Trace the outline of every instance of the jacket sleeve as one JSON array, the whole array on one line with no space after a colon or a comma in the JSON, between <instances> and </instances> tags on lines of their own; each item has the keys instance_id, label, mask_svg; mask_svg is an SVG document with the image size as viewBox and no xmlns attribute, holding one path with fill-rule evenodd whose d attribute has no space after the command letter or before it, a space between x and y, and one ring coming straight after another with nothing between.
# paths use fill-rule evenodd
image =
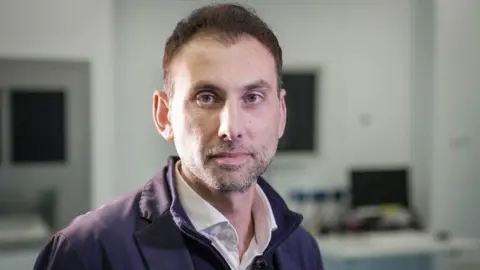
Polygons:
<instances>
[{"instance_id":1,"label":"jacket sleeve","mask_svg":"<svg viewBox=\"0 0 480 270\"><path fill-rule=\"evenodd\" d=\"M40 252L37 258L33 270L86 270L87 268L80 258L75 250L73 245L65 236L61 234L57 234L50 240Z\"/></svg>"}]
</instances>

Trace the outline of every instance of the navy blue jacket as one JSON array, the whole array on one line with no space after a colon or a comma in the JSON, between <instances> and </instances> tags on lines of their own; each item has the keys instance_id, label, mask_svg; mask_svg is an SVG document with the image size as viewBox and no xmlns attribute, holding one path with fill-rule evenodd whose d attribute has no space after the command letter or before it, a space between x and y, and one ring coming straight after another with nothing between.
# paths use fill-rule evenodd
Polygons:
<instances>
[{"instance_id":1,"label":"navy blue jacket","mask_svg":"<svg viewBox=\"0 0 480 270\"><path fill-rule=\"evenodd\" d=\"M89 212L74 219L70 225L55 234L41 251L34 266L34 270L141 270L145 269L160 270L190 270L229 269L228 265L206 237L196 231L189 220L178 199L175 184L174 164L178 158L171 157L162 172L147 182L143 189L122 197L96 210ZM323 269L319 248L316 242L300 225L302 218L299 214L289 211L284 201L265 180L259 179L258 183L265 193L271 205L278 227L272 234L271 242L262 256L255 259L252 269L301 270L316 270Z\"/></svg>"}]
</instances>

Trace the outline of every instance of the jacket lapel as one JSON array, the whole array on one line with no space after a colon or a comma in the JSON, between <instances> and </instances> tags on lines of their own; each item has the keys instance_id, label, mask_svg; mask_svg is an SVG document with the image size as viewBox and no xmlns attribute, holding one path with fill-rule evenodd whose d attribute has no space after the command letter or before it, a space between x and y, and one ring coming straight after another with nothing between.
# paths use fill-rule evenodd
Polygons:
<instances>
[{"instance_id":1,"label":"jacket lapel","mask_svg":"<svg viewBox=\"0 0 480 270\"><path fill-rule=\"evenodd\" d=\"M139 218L137 224L137 229L134 235L145 263L148 269L177 270L194 270L193 264L187 248L184 243L184 237L179 228L175 222L179 218L174 218L170 209L173 203L177 201L173 184L174 177L172 173L176 159L170 158L168 164L164 170L147 182L142 191L139 202Z\"/></svg>"},{"instance_id":2,"label":"jacket lapel","mask_svg":"<svg viewBox=\"0 0 480 270\"><path fill-rule=\"evenodd\" d=\"M153 223L149 224L144 228L136 232L135 235L138 245L148 269L176 270L180 269L193 270L194 268L188 251L184 244L183 236L173 221L170 215L166 214Z\"/></svg>"}]
</instances>

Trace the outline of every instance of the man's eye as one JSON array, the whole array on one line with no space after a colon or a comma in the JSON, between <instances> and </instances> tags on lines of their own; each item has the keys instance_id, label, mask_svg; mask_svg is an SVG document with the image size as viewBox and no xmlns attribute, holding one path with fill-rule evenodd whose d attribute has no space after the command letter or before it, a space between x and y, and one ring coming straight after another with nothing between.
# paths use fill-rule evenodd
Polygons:
<instances>
[{"instance_id":1,"label":"man's eye","mask_svg":"<svg viewBox=\"0 0 480 270\"><path fill-rule=\"evenodd\" d=\"M215 103L215 96L212 94L207 93L203 93L198 95L197 96L197 102L204 104L211 104Z\"/></svg>"},{"instance_id":2,"label":"man's eye","mask_svg":"<svg viewBox=\"0 0 480 270\"><path fill-rule=\"evenodd\" d=\"M262 96L261 96L257 94L248 94L245 98L245 102L248 103L252 103L254 104L260 102L262 100Z\"/></svg>"}]
</instances>

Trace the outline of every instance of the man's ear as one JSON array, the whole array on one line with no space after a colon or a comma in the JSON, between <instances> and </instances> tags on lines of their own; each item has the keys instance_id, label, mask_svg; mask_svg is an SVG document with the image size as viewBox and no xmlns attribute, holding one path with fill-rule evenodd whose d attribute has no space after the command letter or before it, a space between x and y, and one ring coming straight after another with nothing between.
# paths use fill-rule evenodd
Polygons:
<instances>
[{"instance_id":1,"label":"man's ear","mask_svg":"<svg viewBox=\"0 0 480 270\"><path fill-rule=\"evenodd\" d=\"M286 91L283 89L281 89L279 94L280 118L278 129L278 138L280 139L284 134L286 126L287 116L287 111L285 99L286 95Z\"/></svg>"},{"instance_id":2,"label":"man's ear","mask_svg":"<svg viewBox=\"0 0 480 270\"><path fill-rule=\"evenodd\" d=\"M158 131L165 139L169 141L173 141L174 137L173 131L169 115L170 115L169 98L165 91L155 91L153 95L153 119L156 127Z\"/></svg>"}]
</instances>

